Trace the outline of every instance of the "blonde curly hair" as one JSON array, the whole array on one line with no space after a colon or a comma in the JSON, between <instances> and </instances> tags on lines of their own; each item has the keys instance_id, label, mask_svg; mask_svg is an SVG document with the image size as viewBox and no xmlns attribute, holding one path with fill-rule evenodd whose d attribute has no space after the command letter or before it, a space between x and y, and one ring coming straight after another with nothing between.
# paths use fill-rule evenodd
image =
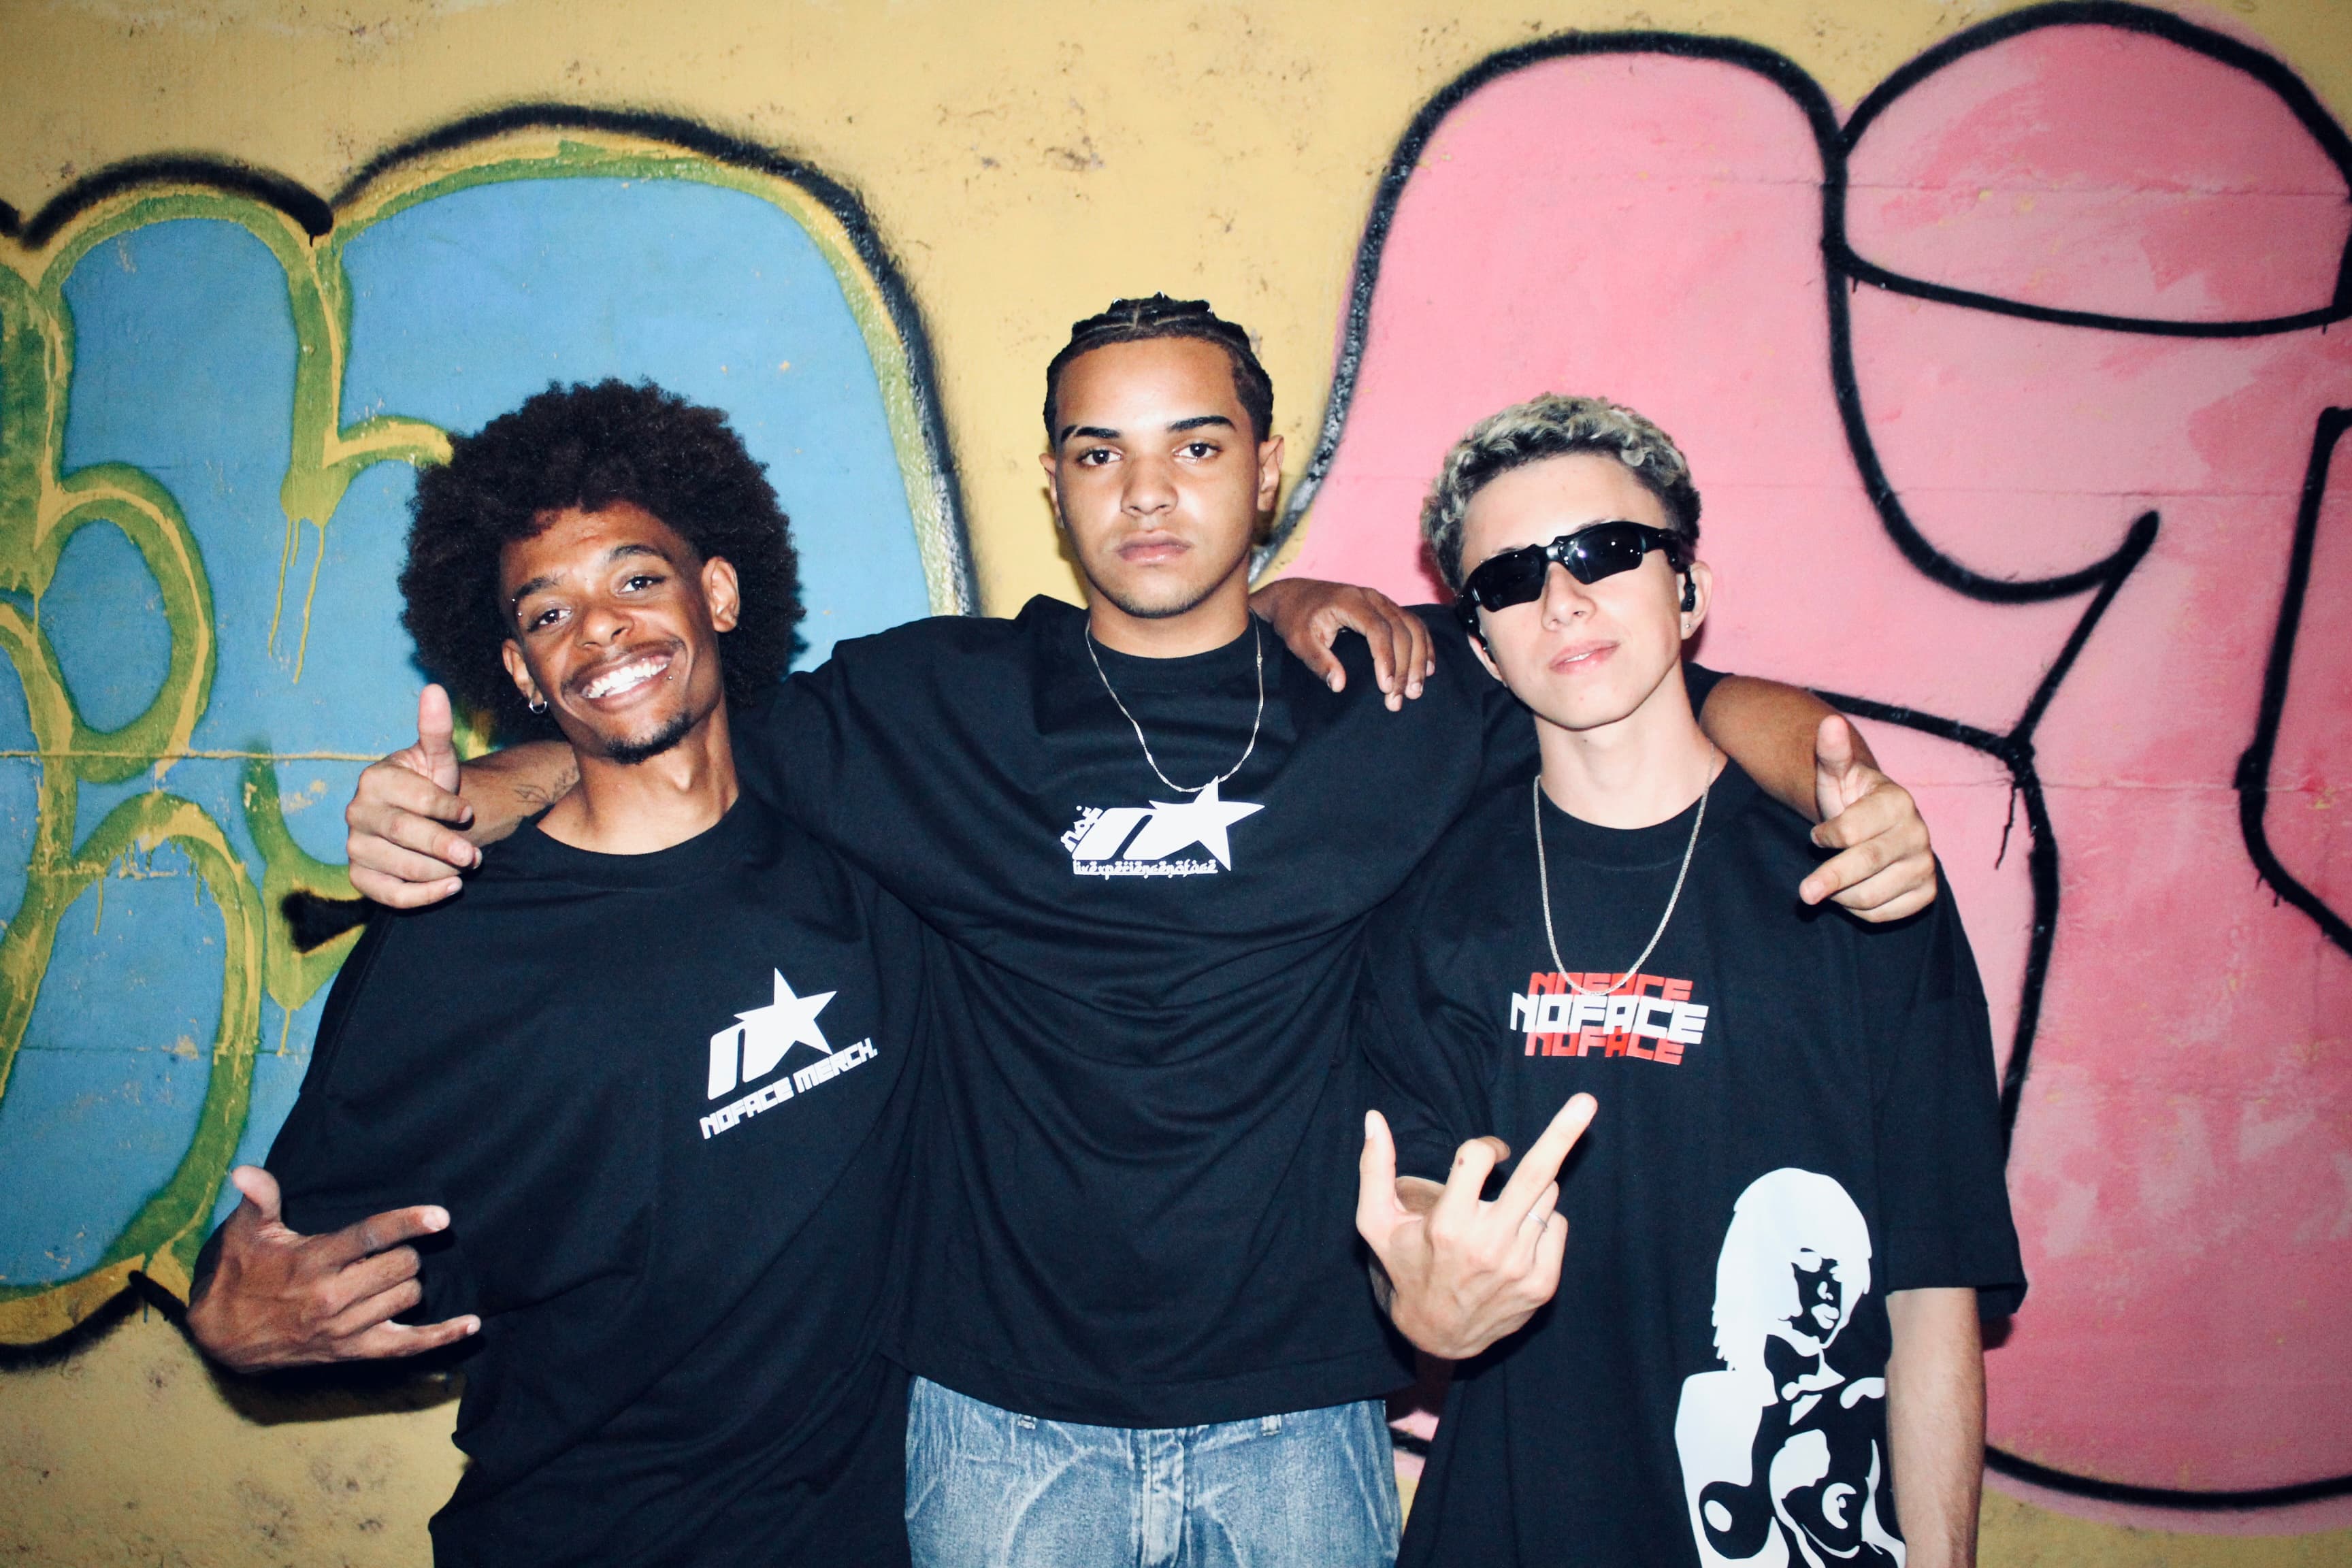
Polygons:
<instances>
[{"instance_id":1,"label":"blonde curly hair","mask_svg":"<svg viewBox=\"0 0 2352 1568\"><path fill-rule=\"evenodd\" d=\"M1660 500L1686 551L1695 554L1701 503L1686 459L1669 436L1638 412L1601 398L1548 393L1504 409L1477 423L1448 453L1422 510L1422 531L1444 582L1455 594L1462 589L1463 522L1476 492L1505 472L1551 458L1589 453L1615 458Z\"/></svg>"}]
</instances>

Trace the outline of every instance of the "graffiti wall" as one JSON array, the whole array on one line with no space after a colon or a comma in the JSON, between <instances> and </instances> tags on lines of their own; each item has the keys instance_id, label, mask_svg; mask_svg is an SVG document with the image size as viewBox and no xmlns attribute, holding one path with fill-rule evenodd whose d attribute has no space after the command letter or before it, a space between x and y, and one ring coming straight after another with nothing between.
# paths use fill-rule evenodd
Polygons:
<instances>
[{"instance_id":1,"label":"graffiti wall","mask_svg":"<svg viewBox=\"0 0 2352 1568\"><path fill-rule=\"evenodd\" d=\"M915 317L854 201L821 175L646 119L524 110L460 126L377 163L332 204L226 169L138 171L37 222L0 273L0 645L9 663L0 717L0 1342L52 1338L142 1272L175 1292L228 1192L228 1167L262 1159L299 1087L328 981L355 937L356 907L342 871L341 809L361 765L412 735L418 684L394 590L415 464L446 455L446 431L470 429L551 382L641 376L728 411L795 519L807 607L803 659L822 661L834 642L927 613L972 608L969 566Z\"/></svg>"},{"instance_id":2,"label":"graffiti wall","mask_svg":"<svg viewBox=\"0 0 2352 1568\"><path fill-rule=\"evenodd\" d=\"M1606 394L1658 418L1695 460L1719 590L1702 658L1812 686L1854 714L1927 810L1993 997L2012 1188L2034 1286L1989 1357L1993 1476L1986 1562L2285 1565L2352 1551L2352 664L2351 27L2289 0L2187 15L2116 4L1840 6L1824 0L1245 5L1165 0L1050 16L1016 0L716 5L649 29L637 0L388 0L386 6L62 0L0 12L0 38L38 37L56 70L1 105L0 341L0 1550L47 1562L414 1562L453 1475L446 1393L299 1406L209 1381L163 1317L72 1333L142 1279L180 1291L234 1163L261 1155L297 1089L327 984L352 940L340 810L361 765L407 737L418 683L392 588L415 465L549 381L643 375L727 410L781 490L802 546L807 664L839 639L938 611L1011 613L1032 593L1076 594L1036 479L1036 377L1070 321L1121 292L1202 293L1262 332L1292 480L1263 566L1433 597L1414 521L1439 454L1478 416L1541 389Z\"/></svg>"},{"instance_id":3,"label":"graffiti wall","mask_svg":"<svg viewBox=\"0 0 2352 1568\"><path fill-rule=\"evenodd\" d=\"M1701 657L1831 692L1923 800L1997 1006L2011 1183L2033 1288L1989 1365L1996 1470L2078 1498L2174 1510L2288 1509L2352 1493L2352 838L2338 793L2352 776L2352 458L2334 462L2352 409L2352 142L2295 78L2265 55L2154 11L2105 5L2047 8L1964 33L1904 68L1843 116L1803 72L1770 51L1691 37L1626 33L1545 41L1492 58L1428 103L1391 165L1362 247L1325 439L1293 504L1306 531L1290 569L1429 598L1415 510L1445 446L1480 415L1543 389L1602 394L1642 408L1685 444L1707 501L1702 547L1721 584Z\"/></svg>"}]
</instances>

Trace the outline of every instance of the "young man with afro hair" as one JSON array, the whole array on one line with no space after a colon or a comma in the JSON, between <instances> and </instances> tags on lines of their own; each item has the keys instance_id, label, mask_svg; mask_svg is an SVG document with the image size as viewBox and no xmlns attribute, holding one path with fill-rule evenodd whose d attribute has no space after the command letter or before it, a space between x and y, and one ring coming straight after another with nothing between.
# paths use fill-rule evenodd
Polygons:
<instances>
[{"instance_id":1,"label":"young man with afro hair","mask_svg":"<svg viewBox=\"0 0 2352 1568\"><path fill-rule=\"evenodd\" d=\"M719 410L692 404L649 385L610 381L538 395L458 445L463 457L419 474L408 558L400 579L404 625L415 641L420 662L467 707L491 714L502 739L555 738L557 721L531 709L509 673L503 645L512 637L509 607L496 593L499 555L510 543L539 534L545 517L572 507L596 512L621 500L657 516L703 558L726 560L734 571L744 612L737 624L718 633L727 690L737 709L765 697L790 664L802 616L796 557L774 489Z\"/></svg>"},{"instance_id":2,"label":"young man with afro hair","mask_svg":"<svg viewBox=\"0 0 2352 1568\"><path fill-rule=\"evenodd\" d=\"M1960 1568L1973 1563L1984 1423L1979 1292L1997 1314L2015 1309L2024 1279L2007 1196L1988 1007L1966 935L1948 897L1907 921L1873 926L1796 904L1786 889L1817 862L1808 827L1701 728L1683 650L1708 616L1719 579L1698 554L1700 497L1683 451L1648 418L1601 398L1543 395L1480 421L1446 456L1423 513L1423 534L1450 587L1477 662L1518 700L1534 751L1518 777L1461 819L1371 925L1355 1033L1370 1071L1357 1212L1383 1303L1400 1331L1457 1369L1401 1553L1405 1568L1544 1563L1591 1568Z\"/></svg>"},{"instance_id":3,"label":"young man with afro hair","mask_svg":"<svg viewBox=\"0 0 2352 1568\"><path fill-rule=\"evenodd\" d=\"M569 750L577 783L486 855L462 899L373 919L331 993L304 1086L263 1170L234 1173L246 1199L208 1247L189 1321L209 1352L245 1371L462 1343L466 1383L455 1438L471 1463L431 1529L441 1564L902 1563L904 1373L879 1354L924 1001L920 930L901 905L738 784L730 716L782 675L799 616L793 549L772 489L721 416L649 387L611 383L549 390L487 426L420 479L402 591L421 660L453 690L520 734L553 732ZM446 700L428 687L420 727L446 737Z\"/></svg>"}]
</instances>

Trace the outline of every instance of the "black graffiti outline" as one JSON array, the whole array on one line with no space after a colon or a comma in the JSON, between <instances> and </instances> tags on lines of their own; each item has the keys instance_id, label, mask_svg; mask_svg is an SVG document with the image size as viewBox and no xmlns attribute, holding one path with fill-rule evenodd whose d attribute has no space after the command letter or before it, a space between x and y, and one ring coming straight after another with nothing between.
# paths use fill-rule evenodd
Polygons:
<instances>
[{"instance_id":1,"label":"black graffiti outline","mask_svg":"<svg viewBox=\"0 0 2352 1568\"><path fill-rule=\"evenodd\" d=\"M1941 553L1909 523L1862 426L1844 296L1859 286L2053 324L2180 337L2251 337L2325 325L2352 316L2352 249L2347 249L2330 306L2288 317L2241 322L2179 322L2053 310L1958 289L1886 271L1850 250L1842 227L1846 157L1854 137L1905 89L1960 56L2039 26L2102 25L2160 36L2252 75L2288 104L2352 181L2352 144L2297 77L2269 55L2163 12L2108 0L2024 9L1959 34L1890 75L1841 129L1820 85L1787 57L1748 42L1664 32L1601 33L1541 39L1486 57L1427 100L1383 171L1358 252L1339 355L1315 452L1260 560L1270 559L1296 529L1335 458L1360 372L1381 248L1404 184L1435 127L1471 92L1503 75L1541 61L1586 53L1658 53L1732 63L1780 85L1811 121L1824 167L1823 245L1836 396L1858 467L1888 533L1923 574L1973 597L2013 604L2097 592L2019 721L2006 734L1858 697L1825 693L1840 707L1968 744L2002 760L2026 808L2035 911L2025 1002L2003 1089L2004 1131L2013 1121L2057 914L2057 855L2032 752L2032 731L2097 621L2155 539L2157 513L2143 513L2107 559L2059 577L2025 583L1980 575ZM77 181L26 219L0 201L0 236L38 247L79 211L128 192L162 184L203 184L278 207L318 239L366 184L409 161L519 130L598 130L655 140L798 184L834 213L880 289L909 362L910 387L940 495L961 595L978 604L959 480L940 405L929 334L898 266L853 190L809 163L675 115L531 102L463 119L379 154L328 199L287 177L221 158L167 156L125 161ZM2326 409L2319 418L2254 737L2236 769L2242 829L2260 876L2349 952L2352 928L2279 864L2264 831L2268 780L2332 451L2352 422L2352 410ZM2040 1485L2103 1500L2189 1510L2240 1510L2279 1506L2352 1494L2352 1476L2229 1492L2144 1488L2070 1474L1990 1449L1991 1468Z\"/></svg>"},{"instance_id":2,"label":"black graffiti outline","mask_svg":"<svg viewBox=\"0 0 2352 1568\"><path fill-rule=\"evenodd\" d=\"M2255 735L2238 763L2233 783L2240 798L2241 830L2262 878L2284 900L2308 914L2337 946L2352 953L2352 924L2286 870L2271 847L2266 829L2270 772L2286 700L2294 652L2307 593L2320 514L2327 489L2334 453L2352 424L2352 408L2327 408L2318 417L2300 501L2280 612L2265 668Z\"/></svg>"},{"instance_id":3,"label":"black graffiti outline","mask_svg":"<svg viewBox=\"0 0 2352 1568\"><path fill-rule=\"evenodd\" d=\"M1816 693L1842 710L1912 728L1982 751L2000 760L2010 772L2013 798L2024 804L2028 826L2028 872L2034 907L2016 1028L2000 1085L2000 1121L2005 1152L2013 1132L2029 1068L2055 932L2060 889L2057 848L2036 763L2033 736L2053 697L2127 577L2152 547L2160 525L2158 512L2142 512L2128 531L2125 543L2107 560L2113 564L2016 721L2007 731L1990 731L1957 721L1848 694L1822 691Z\"/></svg>"},{"instance_id":4,"label":"black graffiti outline","mask_svg":"<svg viewBox=\"0 0 2352 1568\"><path fill-rule=\"evenodd\" d=\"M0 201L0 237L38 249L77 215L112 199L151 188L195 185L245 197L285 213L315 241L327 237L343 213L377 180L419 160L517 132L570 130L635 137L793 184L812 196L841 225L856 254L876 285L908 363L909 394L931 471L952 590L964 613L977 613L980 598L961 483L946 425L929 332L901 267L856 189L812 163L676 114L529 101L458 119L381 152L325 198L289 176L231 160L198 154L172 154L123 161L82 177L48 200L27 221L14 205Z\"/></svg>"},{"instance_id":5,"label":"black graffiti outline","mask_svg":"<svg viewBox=\"0 0 2352 1568\"><path fill-rule=\"evenodd\" d=\"M1843 148L1849 153L1872 122L1897 99L1934 73L1971 53L2026 33L2057 26L2105 26L2158 37L2251 76L2281 100L2348 181L2352 181L2352 139L2297 74L2274 57L2240 41L2154 8L2116 0L2059 0L2009 14L1956 35L1899 67L1858 103L1842 132ZM2180 321L2059 310L1927 282L1879 268L1856 255L1845 243L1842 204L1825 216L1825 244L1835 244L1832 265L1853 279L1902 294L2047 323L2183 337L2259 336L2322 326L2352 315L2352 246L2341 258L2330 305L2283 317L2234 321Z\"/></svg>"},{"instance_id":6,"label":"black graffiti outline","mask_svg":"<svg viewBox=\"0 0 2352 1568\"><path fill-rule=\"evenodd\" d=\"M900 267L856 190L812 163L677 115L529 101L454 121L378 153L326 198L288 176L225 159L192 154L167 154L124 161L82 177L45 203L28 222L10 205L0 201L0 236L35 250L44 246L75 216L107 201L149 189L194 185L247 198L288 215L314 242L324 238L371 184L416 161L516 132L570 130L632 136L790 182L814 197L842 226L855 252L877 284L908 363L909 389L940 510L952 588L964 613L977 613L980 599L959 475L946 426L928 328ZM312 951L365 921L365 900L332 900L298 891L283 898L279 910L298 952Z\"/></svg>"},{"instance_id":7,"label":"black graffiti outline","mask_svg":"<svg viewBox=\"0 0 2352 1568\"><path fill-rule=\"evenodd\" d=\"M2157 511L2140 513L2112 553L2076 571L2041 580L2000 579L1978 573L1936 548L1913 523L1879 461L1864 419L1852 352L1848 296L1862 287L2050 324L2171 337L2254 337L2325 326L2352 316L2352 246L2347 246L2329 305L2286 317L2213 322L2122 317L2029 305L1904 276L1874 265L1850 249L1843 226L1848 157L1859 135L1906 90L1966 54L2051 26L2105 26L2158 37L2250 75L2285 103L2352 187L2352 141L2295 74L2273 56L2164 12L2118 0L2066 0L2020 10L1955 35L1889 75L1841 126L1824 89L1798 64L1776 51L1742 40L1654 30L1563 34L1489 54L1438 90L1416 112L1379 177L1354 263L1333 377L1315 448L1256 563L1270 563L1295 533L1334 463L1360 374L1382 255L1402 195L1436 130L1471 94L1506 75L1552 59L1609 54L1658 54L1734 65L1780 87L1808 121L1823 169L1822 231L1832 390L1858 476L1889 537L1921 574L1964 595L1992 603L2034 603L2089 594L2092 599L2018 720L2006 732L1849 694L1822 693L1833 706L1971 746L2000 761L2025 811L2033 914L2019 1017L2001 1089L2003 1140L2011 1137L2028 1071L2059 913L2059 856L2032 747L2035 730L2090 635L2153 544L2161 524ZM2310 916L2332 942L2352 954L2352 927L2280 864L2264 832L2270 765L2280 724L2332 450L2352 422L2352 410L2327 409L2319 416L2252 740L2235 769L2242 836L2258 874L2285 901ZM1989 1447L1989 1468L2035 1485L2096 1500L2192 1511L2248 1511L2352 1495L2352 1474L2258 1489L2198 1490L2139 1486L2063 1471Z\"/></svg>"},{"instance_id":8,"label":"black graffiti outline","mask_svg":"<svg viewBox=\"0 0 2352 1568\"><path fill-rule=\"evenodd\" d=\"M929 461L952 591L962 614L977 613L981 603L960 478L945 422L929 330L901 268L855 189L814 164L675 115L531 101L459 119L380 153L326 198L287 176L226 159L193 154L168 154L124 161L84 176L45 203L28 222L14 205L0 201L0 237L38 250L80 212L144 190L195 186L244 197L286 214L315 242L323 239L372 184L418 160L523 131L568 130L630 136L793 183L822 205L838 222L880 295L907 362L909 394ZM364 922L373 908L365 900L332 900L299 889L283 897L277 910L297 952L311 952Z\"/></svg>"}]
</instances>

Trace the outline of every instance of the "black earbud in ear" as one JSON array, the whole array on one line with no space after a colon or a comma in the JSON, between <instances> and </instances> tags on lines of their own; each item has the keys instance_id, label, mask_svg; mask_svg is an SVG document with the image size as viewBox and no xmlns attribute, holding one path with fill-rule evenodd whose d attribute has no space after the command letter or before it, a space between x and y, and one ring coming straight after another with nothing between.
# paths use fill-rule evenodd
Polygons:
<instances>
[{"instance_id":1,"label":"black earbud in ear","mask_svg":"<svg viewBox=\"0 0 2352 1568\"><path fill-rule=\"evenodd\" d=\"M1696 611L1696 595L1695 579L1685 573L1685 582L1680 606L1683 612Z\"/></svg>"}]
</instances>

